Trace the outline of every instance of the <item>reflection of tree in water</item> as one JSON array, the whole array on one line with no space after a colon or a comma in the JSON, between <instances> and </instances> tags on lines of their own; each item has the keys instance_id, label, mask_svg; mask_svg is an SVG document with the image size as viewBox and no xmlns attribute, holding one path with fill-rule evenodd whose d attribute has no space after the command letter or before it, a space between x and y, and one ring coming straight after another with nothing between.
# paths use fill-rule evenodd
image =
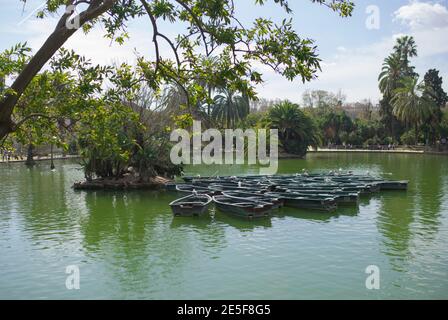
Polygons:
<instances>
[{"instance_id":1,"label":"reflection of tree in water","mask_svg":"<svg viewBox=\"0 0 448 320\"><path fill-rule=\"evenodd\" d=\"M179 232L190 237L196 238L195 240L191 239L200 249L202 251L212 258L219 258L219 252L226 247L225 230L225 226L217 222L216 220L209 216L205 216L203 217L173 217L170 227L175 233Z\"/></svg>"},{"instance_id":2,"label":"reflection of tree in water","mask_svg":"<svg viewBox=\"0 0 448 320\"><path fill-rule=\"evenodd\" d=\"M391 173L394 175L387 178L392 179L410 179L409 189L407 192L395 191L390 191L382 192L380 197L381 205L377 222L378 229L382 234L384 247L382 250L390 259L393 269L399 271L403 271L404 265L410 254L409 247L412 238L411 225L414 221L415 207L415 187L418 183L415 173L420 169L420 165L418 161L409 161L407 155L394 158L385 157L382 163L382 173Z\"/></svg>"},{"instance_id":3,"label":"reflection of tree in water","mask_svg":"<svg viewBox=\"0 0 448 320\"><path fill-rule=\"evenodd\" d=\"M189 165L185 166L184 170L185 176L194 176L198 175L205 176L229 176L245 174L255 174L253 175L259 174L259 165L250 165L244 164L240 165L230 164L224 164L220 165L214 164L209 165L205 165L197 166Z\"/></svg>"},{"instance_id":4,"label":"reflection of tree in water","mask_svg":"<svg viewBox=\"0 0 448 320\"><path fill-rule=\"evenodd\" d=\"M272 228L271 218L269 217L258 218L250 220L251 219L247 219L240 217L234 216L230 214L219 211L215 209L215 213L214 215L215 221L221 225L233 227L243 233L246 232L251 232L259 228Z\"/></svg>"},{"instance_id":5,"label":"reflection of tree in water","mask_svg":"<svg viewBox=\"0 0 448 320\"><path fill-rule=\"evenodd\" d=\"M394 194L390 192L383 197L381 197L382 206L381 206L377 223L379 231L382 233L384 247L382 251L390 257L394 270L403 271L403 262L410 256L409 247L412 236L411 225L414 220L414 204L412 200L404 195Z\"/></svg>"},{"instance_id":6,"label":"reflection of tree in water","mask_svg":"<svg viewBox=\"0 0 448 320\"><path fill-rule=\"evenodd\" d=\"M143 293L153 290L164 290L168 287L181 285L183 272L190 272L186 268L194 267L203 257L196 259L198 255L204 254L209 257L215 255L217 249L223 247L224 231L219 227L210 228L209 224L199 220L190 226L177 226L178 232L173 232L172 217L168 204L174 197L168 193L144 192L114 193L97 192L87 194L86 199L89 215L81 227L81 231L84 237L84 248L91 254L98 255L105 259L107 264L106 268L110 270L123 288L124 292ZM205 245L215 249L215 250L197 250L198 246Z\"/></svg>"},{"instance_id":7,"label":"reflection of tree in water","mask_svg":"<svg viewBox=\"0 0 448 320\"><path fill-rule=\"evenodd\" d=\"M295 218L300 219L308 220L316 222L327 223L342 216L348 216L353 217L357 215L359 211L359 206L339 206L336 211L329 212L303 209L286 207L281 208L275 215L279 217L284 217L286 216Z\"/></svg>"},{"instance_id":8,"label":"reflection of tree in water","mask_svg":"<svg viewBox=\"0 0 448 320\"><path fill-rule=\"evenodd\" d=\"M424 240L429 241L434 240L439 229L443 202L447 195L444 192L444 184L443 177L447 175L447 167L440 158L428 157L423 157L421 160L423 168L419 173L419 183L417 191L418 200L420 205L418 220L421 226L423 232L421 234Z\"/></svg>"},{"instance_id":9,"label":"reflection of tree in water","mask_svg":"<svg viewBox=\"0 0 448 320\"><path fill-rule=\"evenodd\" d=\"M67 207L67 194L65 191L66 167L61 163L57 163L56 171L51 172L49 166L46 162L42 162L37 165L39 166L24 170L23 168L17 170L15 180L17 187L15 198L17 209L23 219L24 229L29 232L33 241L33 245L40 245L46 248L54 249L58 247L65 246L74 239L73 233L76 229L77 223L73 210ZM16 164L20 167L24 164Z\"/></svg>"},{"instance_id":10,"label":"reflection of tree in water","mask_svg":"<svg viewBox=\"0 0 448 320\"><path fill-rule=\"evenodd\" d=\"M408 192L386 192L381 196L382 204L378 219L378 229L383 235L384 253L390 257L393 268L398 271L404 271L404 265L410 258L410 249L411 241L420 236L427 240L431 239L438 230L440 220L441 200L440 196L442 184L440 179L442 175L441 164L435 157L427 156L404 155L394 158L397 160L385 162L383 172L393 172L393 179L410 179Z\"/></svg>"}]
</instances>

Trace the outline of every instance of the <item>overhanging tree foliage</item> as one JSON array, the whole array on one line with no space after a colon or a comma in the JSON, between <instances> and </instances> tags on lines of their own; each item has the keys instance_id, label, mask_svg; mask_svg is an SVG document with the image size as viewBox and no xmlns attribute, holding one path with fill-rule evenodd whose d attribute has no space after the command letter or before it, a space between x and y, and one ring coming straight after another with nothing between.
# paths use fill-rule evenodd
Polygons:
<instances>
[{"instance_id":1,"label":"overhanging tree foliage","mask_svg":"<svg viewBox=\"0 0 448 320\"><path fill-rule=\"evenodd\" d=\"M250 25L245 26L238 19L235 1L219 0L47 0L45 8L37 14L42 19L51 14L57 14L62 12L54 30L36 53L28 59L25 47L10 52L11 61L1 64L0 78L15 77L11 85L2 89L0 104L0 139L18 129L11 116L18 101L30 82L50 59L77 30L78 24L86 33L97 24L103 24L106 36L121 43L127 36L127 22L137 17L146 16L152 29L155 57L155 61L148 61L141 57L137 62L143 76L137 81L146 81L153 89L158 89L162 83L172 82L182 87L187 95L189 105L194 105L196 101L207 98L207 91L198 83L205 83L210 86L225 87L235 91L243 92L250 97L255 96L254 84L262 82L262 75L255 69L256 62L269 66L276 72L291 80L299 78L303 81L312 79L320 66L313 40L301 37L292 29L292 20L285 19L279 25L269 19L259 18ZM354 6L353 2L346 0L311 0L312 2L327 6L344 17L351 15ZM171 23L181 23L187 25L185 32L173 39L167 36L159 25L161 20ZM161 42L166 42L173 51L169 57L162 56ZM286 0L273 0L276 4L284 8L287 14L291 16L291 9ZM218 58L214 65L204 64L205 58L214 56ZM255 0L255 5L263 5L268 0ZM3 53L0 60L7 59Z\"/></svg>"}]
</instances>

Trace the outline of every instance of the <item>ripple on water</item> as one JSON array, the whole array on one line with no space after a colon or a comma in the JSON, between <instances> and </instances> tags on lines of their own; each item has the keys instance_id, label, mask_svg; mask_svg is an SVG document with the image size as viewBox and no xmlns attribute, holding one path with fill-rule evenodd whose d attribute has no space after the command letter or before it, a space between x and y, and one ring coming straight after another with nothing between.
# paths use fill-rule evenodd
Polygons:
<instances>
[{"instance_id":1,"label":"ripple on water","mask_svg":"<svg viewBox=\"0 0 448 320\"><path fill-rule=\"evenodd\" d=\"M334 215L289 209L281 210L273 218L257 221L245 221L218 212L211 218L189 219L173 218L167 205L177 195L151 192L110 193L106 192L75 192L70 185L82 177L77 165L61 161L55 173L49 173L45 164L31 170L16 165L0 168L2 183L0 190L0 288L11 297L50 298L219 298L233 299L312 298L446 298L448 290L447 270L448 258L448 202L446 198L448 177L446 166L432 158L370 155L310 155L307 160L281 161L283 173L301 170L350 168L362 172L392 173L391 179L411 179L409 192L388 192L362 198L358 208L338 210ZM83 290L77 293L65 291L65 267L70 264L80 265ZM368 265L380 266L382 291L373 293L365 289L366 269ZM245 170L239 167L230 170Z\"/></svg>"}]
</instances>

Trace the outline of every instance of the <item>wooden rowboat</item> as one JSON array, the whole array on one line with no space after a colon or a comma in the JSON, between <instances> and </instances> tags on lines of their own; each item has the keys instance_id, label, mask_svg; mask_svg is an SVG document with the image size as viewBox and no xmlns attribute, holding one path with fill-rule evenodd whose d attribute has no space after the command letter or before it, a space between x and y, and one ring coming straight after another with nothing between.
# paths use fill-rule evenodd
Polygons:
<instances>
[{"instance_id":1,"label":"wooden rowboat","mask_svg":"<svg viewBox=\"0 0 448 320\"><path fill-rule=\"evenodd\" d=\"M186 184L179 184L177 185L176 186L176 191L183 193L190 194L192 194L196 192L202 194L214 195L216 193L213 191L203 187Z\"/></svg>"},{"instance_id":2,"label":"wooden rowboat","mask_svg":"<svg viewBox=\"0 0 448 320\"><path fill-rule=\"evenodd\" d=\"M213 199L215 205L220 211L232 214L237 216L251 219L256 218L269 216L274 204L271 203L248 199L239 198L223 196L214 196Z\"/></svg>"},{"instance_id":3,"label":"wooden rowboat","mask_svg":"<svg viewBox=\"0 0 448 320\"><path fill-rule=\"evenodd\" d=\"M378 183L378 184L381 190L407 190L408 185L408 181L382 181Z\"/></svg>"},{"instance_id":4,"label":"wooden rowboat","mask_svg":"<svg viewBox=\"0 0 448 320\"><path fill-rule=\"evenodd\" d=\"M200 216L204 214L208 211L208 208L211 203L213 199L209 195L203 194L191 194L191 195L178 199L174 201L169 204L173 212L174 216Z\"/></svg>"},{"instance_id":5,"label":"wooden rowboat","mask_svg":"<svg viewBox=\"0 0 448 320\"><path fill-rule=\"evenodd\" d=\"M283 206L284 205L284 201L274 196L259 193L255 193L238 191L223 191L222 194L228 197L235 198L249 199L251 200L265 202L272 203L273 205L273 209L277 209Z\"/></svg>"},{"instance_id":6,"label":"wooden rowboat","mask_svg":"<svg viewBox=\"0 0 448 320\"><path fill-rule=\"evenodd\" d=\"M282 193L270 192L266 194L272 195L284 200L284 205L288 207L316 210L325 211L333 211L337 209L337 205L336 201L334 197L321 197L321 198L296 195L292 193L286 193L288 192Z\"/></svg>"},{"instance_id":7,"label":"wooden rowboat","mask_svg":"<svg viewBox=\"0 0 448 320\"><path fill-rule=\"evenodd\" d=\"M305 191L287 190L287 192L295 196L308 198L313 199L323 199L334 198L338 205L358 205L359 195L358 193L339 192L337 193L325 192L321 191L313 193L307 192Z\"/></svg>"}]
</instances>

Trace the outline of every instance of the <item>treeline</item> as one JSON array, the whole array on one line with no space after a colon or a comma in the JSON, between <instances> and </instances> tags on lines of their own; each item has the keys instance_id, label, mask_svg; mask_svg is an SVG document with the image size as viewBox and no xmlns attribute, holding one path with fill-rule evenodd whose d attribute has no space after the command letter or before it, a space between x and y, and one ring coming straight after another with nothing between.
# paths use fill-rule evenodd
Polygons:
<instances>
[{"instance_id":1,"label":"treeline","mask_svg":"<svg viewBox=\"0 0 448 320\"><path fill-rule=\"evenodd\" d=\"M388 135L395 141L410 144L424 143L429 144L436 144L439 139L447 137L446 109L444 110L448 101L448 97L442 86L443 82L438 70L434 69L428 70L421 81L415 71L415 67L411 65L410 58L417 56L417 47L413 37L404 36L397 39L394 50L384 61L382 71L379 77L379 87L383 96L380 102L380 110L381 120L385 127Z\"/></svg>"},{"instance_id":2,"label":"treeline","mask_svg":"<svg viewBox=\"0 0 448 320\"><path fill-rule=\"evenodd\" d=\"M286 137L292 139L302 138L305 144L325 146L330 145L349 145L367 147L375 145L416 145L420 144L433 145L446 142L448 135L448 111L446 107L448 97L443 88L443 79L439 75L439 71L435 69L428 70L421 81L409 59L417 56L417 49L414 39L408 36L398 38L392 53L385 59L379 78L379 86L382 96L379 105L373 106L371 102L367 100L352 104L345 103L346 98L342 92L333 93L322 90L308 91L303 94L301 105L286 101L280 101L263 99L257 102L245 122L252 126L267 124L264 119L270 119L272 124L282 130L295 132L295 134L283 134L283 141L286 151L294 151L287 147L291 142L285 142ZM282 121L273 121L272 119L282 119ZM295 153L303 153L296 150Z\"/></svg>"},{"instance_id":3,"label":"treeline","mask_svg":"<svg viewBox=\"0 0 448 320\"><path fill-rule=\"evenodd\" d=\"M393 52L385 59L379 79L379 87L383 95L378 107L367 101L349 105L341 92L333 93L320 90L305 92L301 104L280 100L254 99L253 92L248 92L237 86L212 84L193 79L185 84L163 82L159 79L154 79L157 83L148 82L149 65L143 62L134 67L126 64L107 66L94 65L88 60L72 51L62 49L51 60L47 69L35 76L18 101L12 117L14 129L5 139L0 140L0 147L11 149L14 143L27 144L31 160L34 147L41 145L53 145L81 154L87 180L98 178L119 178L131 174L144 181L157 175L171 176L180 173L182 168L171 164L169 155L172 144L169 140L170 134L176 128L191 128L193 119L202 120L203 128L215 128L223 130L231 128L264 128L278 129L281 147L285 152L304 156L310 146L347 145L362 146L402 144L437 144L448 136L448 114L446 106L448 98L442 87L442 79L435 69L428 70L421 82L409 60L418 53L412 37L398 38ZM18 45L0 54L3 75L14 74L14 70L21 70L30 58L29 49L24 45ZM9 90L4 81L0 81L0 97L7 95ZM209 64L219 69L211 59Z\"/></svg>"}]
</instances>

